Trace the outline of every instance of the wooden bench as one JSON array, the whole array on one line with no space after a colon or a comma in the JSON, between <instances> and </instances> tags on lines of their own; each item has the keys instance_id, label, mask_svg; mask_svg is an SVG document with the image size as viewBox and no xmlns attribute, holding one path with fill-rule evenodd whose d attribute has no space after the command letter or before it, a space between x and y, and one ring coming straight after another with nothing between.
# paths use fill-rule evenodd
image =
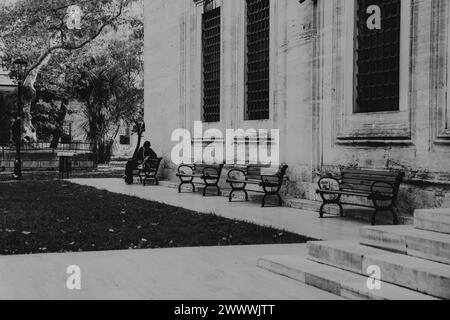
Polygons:
<instances>
[{"instance_id":1,"label":"wooden bench","mask_svg":"<svg viewBox=\"0 0 450 320\"><path fill-rule=\"evenodd\" d=\"M154 159L150 159L148 160L144 163L144 167L140 170L140 178L143 185L145 186L148 180L152 180L156 186L157 184L158 186L159 182L157 177L159 170L160 166L163 159L164 158L158 158Z\"/></svg>"},{"instance_id":2,"label":"wooden bench","mask_svg":"<svg viewBox=\"0 0 450 320\"><path fill-rule=\"evenodd\" d=\"M404 177L404 173L400 171L372 170L345 169L342 173L340 178L328 177L323 177L318 181L319 188L317 192L321 197L323 201L320 211L320 217L323 218L325 206L329 204L335 204L339 206L340 210L340 215L344 217L344 212L343 205L351 205L376 209L371 218L372 225L375 225L377 212L388 211L392 212L394 219L394 224L398 224L397 199L400 186ZM341 197L360 197L371 201L373 205L367 205L349 202L343 202Z\"/></svg>"},{"instance_id":3,"label":"wooden bench","mask_svg":"<svg viewBox=\"0 0 450 320\"><path fill-rule=\"evenodd\" d=\"M178 192L181 193L183 185L188 184L192 186L192 192L196 192L195 184L199 184L204 185L203 196L206 196L207 189L212 187L217 190L217 195L220 196L221 192L219 185L220 178L223 170L224 164L217 165L213 164L183 164L178 167L178 171L177 176L180 180L180 183L178 187Z\"/></svg>"},{"instance_id":4,"label":"wooden bench","mask_svg":"<svg viewBox=\"0 0 450 320\"><path fill-rule=\"evenodd\" d=\"M288 166L284 165L277 168L272 168L261 166L250 165L243 169L234 168L228 172L228 176L227 183L229 183L232 189L229 195L229 201L232 202L233 194L237 192L245 192L245 200L248 201L248 191L265 193L262 202L262 207L265 207L266 199L271 196L276 196L278 199L278 205L282 207L282 200L280 192ZM247 185L255 185L261 187L263 191L253 190L248 190Z\"/></svg>"},{"instance_id":5,"label":"wooden bench","mask_svg":"<svg viewBox=\"0 0 450 320\"><path fill-rule=\"evenodd\" d=\"M159 182L157 176L158 175L160 166L163 159L164 158L157 158L155 159L151 159L147 160L144 164L140 165L136 170L133 170L133 176L135 176L139 177L140 183L141 183L145 186L149 180L153 181L156 186Z\"/></svg>"}]
</instances>

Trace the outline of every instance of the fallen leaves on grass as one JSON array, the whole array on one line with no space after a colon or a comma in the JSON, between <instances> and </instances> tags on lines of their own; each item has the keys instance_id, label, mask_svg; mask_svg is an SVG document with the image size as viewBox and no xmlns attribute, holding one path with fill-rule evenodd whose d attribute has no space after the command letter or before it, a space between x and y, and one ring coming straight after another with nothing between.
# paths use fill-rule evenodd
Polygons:
<instances>
[{"instance_id":1,"label":"fallen leaves on grass","mask_svg":"<svg viewBox=\"0 0 450 320\"><path fill-rule=\"evenodd\" d=\"M239 221L222 218L212 214L204 214L155 202L148 201L133 197L111 193L93 188L57 181L50 183L43 181L25 181L12 184L0 184L0 193L2 197L2 212L8 212L8 218L0 222L1 229L0 254L22 254L52 252L64 252L133 249L184 247L243 245L294 243L303 243L311 239L287 232Z\"/></svg>"}]
</instances>

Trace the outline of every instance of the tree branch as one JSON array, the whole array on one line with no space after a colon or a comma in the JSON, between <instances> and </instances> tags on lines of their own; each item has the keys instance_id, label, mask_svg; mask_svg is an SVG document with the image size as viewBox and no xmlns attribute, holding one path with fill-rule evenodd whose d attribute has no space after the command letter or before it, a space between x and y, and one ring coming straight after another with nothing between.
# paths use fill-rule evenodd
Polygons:
<instances>
[{"instance_id":1,"label":"tree branch","mask_svg":"<svg viewBox=\"0 0 450 320\"><path fill-rule=\"evenodd\" d=\"M25 79L29 77L31 73L41 65L50 54L57 50L68 50L66 51L78 50L90 43L98 37L103 31L107 26L109 26L117 19L122 15L124 6L124 0L121 0L119 9L118 13L106 22L102 24L102 25L93 36L79 44L71 47L62 43L56 46L53 46L46 50L30 68L25 75Z\"/></svg>"},{"instance_id":2,"label":"tree branch","mask_svg":"<svg viewBox=\"0 0 450 320\"><path fill-rule=\"evenodd\" d=\"M83 42L79 45L69 48L65 49L68 50L77 50L82 48L97 38L102 32L106 27L110 25L122 15L123 11L124 4L124 0L121 0L119 11L118 13L102 25L92 37Z\"/></svg>"}]
</instances>

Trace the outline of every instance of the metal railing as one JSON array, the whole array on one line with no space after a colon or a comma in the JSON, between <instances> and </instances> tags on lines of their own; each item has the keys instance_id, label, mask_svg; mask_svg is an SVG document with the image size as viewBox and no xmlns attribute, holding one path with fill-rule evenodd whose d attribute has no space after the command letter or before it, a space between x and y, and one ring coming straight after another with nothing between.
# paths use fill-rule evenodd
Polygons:
<instances>
[{"instance_id":1,"label":"metal railing","mask_svg":"<svg viewBox=\"0 0 450 320\"><path fill-rule=\"evenodd\" d=\"M61 151L80 152L88 153L93 152L94 148L94 144L93 143L77 141L75 141L68 143L59 143L56 149L51 147L51 142L41 142L23 143L21 147L21 152L57 152ZM14 143L6 145L0 146L2 152L11 152L16 150Z\"/></svg>"}]
</instances>

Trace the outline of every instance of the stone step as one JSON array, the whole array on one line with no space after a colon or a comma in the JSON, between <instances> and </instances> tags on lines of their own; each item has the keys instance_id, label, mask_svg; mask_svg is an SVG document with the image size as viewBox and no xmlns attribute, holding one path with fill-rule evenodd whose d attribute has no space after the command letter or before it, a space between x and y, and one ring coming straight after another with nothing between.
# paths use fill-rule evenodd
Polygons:
<instances>
[{"instance_id":1,"label":"stone step","mask_svg":"<svg viewBox=\"0 0 450 320\"><path fill-rule=\"evenodd\" d=\"M416 291L439 298L450 299L450 266L436 262L418 258L360 245L359 243L350 241L329 241L325 242L312 242L308 243L309 258L317 262L325 264L362 275L367 275L370 266L375 266L379 268L381 272L381 279L386 282Z\"/></svg>"},{"instance_id":2,"label":"stone step","mask_svg":"<svg viewBox=\"0 0 450 320\"><path fill-rule=\"evenodd\" d=\"M370 289L368 285L368 277L357 274L308 260L299 256L281 256L277 257L267 257L259 259L258 266L269 271L326 291L346 299L357 300L435 300L436 298L426 295L404 288L387 283L381 281L381 288L377 290Z\"/></svg>"},{"instance_id":3,"label":"stone step","mask_svg":"<svg viewBox=\"0 0 450 320\"><path fill-rule=\"evenodd\" d=\"M304 210L311 211L319 212L322 202L318 201L304 199L290 198L286 198L285 201L286 206L293 208ZM345 215L348 217L353 219L370 223L371 221L372 214L374 210L372 209L346 205L344 207ZM382 212L377 215L377 224L392 224L393 218L392 213L386 212ZM414 221L412 216L400 215L399 220L400 224L405 225L412 225ZM335 215L339 215L340 211L337 205L328 205L325 210L328 214Z\"/></svg>"},{"instance_id":4,"label":"stone step","mask_svg":"<svg viewBox=\"0 0 450 320\"><path fill-rule=\"evenodd\" d=\"M415 210L414 223L415 228L425 230L437 232L441 233L450 234L450 208L445 208L441 209L433 209Z\"/></svg>"},{"instance_id":5,"label":"stone step","mask_svg":"<svg viewBox=\"0 0 450 320\"><path fill-rule=\"evenodd\" d=\"M361 238L360 243L366 245L416 257L443 263L450 264L450 236L445 234L422 230L415 229L410 226L379 226L375 227L369 226L361 228L360 232Z\"/></svg>"}]
</instances>

